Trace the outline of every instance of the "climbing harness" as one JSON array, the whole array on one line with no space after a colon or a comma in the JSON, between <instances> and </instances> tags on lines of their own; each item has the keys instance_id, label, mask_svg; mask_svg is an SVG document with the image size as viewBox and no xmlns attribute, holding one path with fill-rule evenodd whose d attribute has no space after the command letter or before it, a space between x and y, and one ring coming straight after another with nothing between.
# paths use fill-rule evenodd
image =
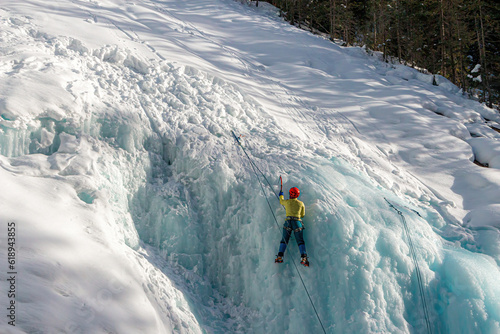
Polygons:
<instances>
[{"instance_id":1,"label":"climbing harness","mask_svg":"<svg viewBox=\"0 0 500 334\"><path fill-rule=\"evenodd\" d=\"M273 210L271 205L266 195L262 182L257 173L257 169L264 178L274 194L279 200L279 197L274 191L272 186L263 173L257 166L250 157L246 151L246 150L242 145L239 137L237 137L233 130L231 132L237 143L242 149L249 161L262 189L262 192L267 202L276 224L280 228L279 224ZM300 272L296 264L292 261L295 268L301 281L305 291L309 299L313 309L324 332L326 334L325 328L321 320L314 304ZM281 187L282 191L282 179L280 175ZM290 235L292 233L289 231Z\"/></svg>"},{"instance_id":2,"label":"climbing harness","mask_svg":"<svg viewBox=\"0 0 500 334\"><path fill-rule=\"evenodd\" d=\"M305 228L301 227L298 228L294 229L293 229L289 227L282 227L286 230L287 230L290 235L291 235L292 230L294 232L299 232Z\"/></svg>"},{"instance_id":3,"label":"climbing harness","mask_svg":"<svg viewBox=\"0 0 500 334\"><path fill-rule=\"evenodd\" d=\"M293 230L295 232L299 232L305 228L303 224L302 219L296 217L288 216L287 216L285 220L286 221L296 221L300 227L293 229L290 227L284 226L283 228L287 230L290 234Z\"/></svg>"},{"instance_id":4,"label":"climbing harness","mask_svg":"<svg viewBox=\"0 0 500 334\"><path fill-rule=\"evenodd\" d=\"M416 275L420 293L422 306L425 318L428 333L432 334L431 324L430 324L428 307L424 292L420 268L418 263L415 249L405 217L401 210L397 209L391 202L384 197L385 201L389 204L390 208L394 209L398 214L401 218L406 236L407 236L409 246L412 259L415 266ZM410 208L407 208L416 213L420 217L422 217L417 211Z\"/></svg>"}]
</instances>

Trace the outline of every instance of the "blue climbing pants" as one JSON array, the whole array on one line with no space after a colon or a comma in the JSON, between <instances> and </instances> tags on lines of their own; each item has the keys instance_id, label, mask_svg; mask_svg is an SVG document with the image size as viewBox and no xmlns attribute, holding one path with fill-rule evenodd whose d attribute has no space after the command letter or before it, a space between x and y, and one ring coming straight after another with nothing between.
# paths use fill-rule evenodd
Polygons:
<instances>
[{"instance_id":1,"label":"blue climbing pants","mask_svg":"<svg viewBox=\"0 0 500 334\"><path fill-rule=\"evenodd\" d=\"M303 237L303 226L302 221L293 219L287 219L284 224L283 229L283 234L279 249L278 255L283 256L290 238L292 232L293 232L298 246L300 251L301 255L306 255L306 250L305 245Z\"/></svg>"}]
</instances>

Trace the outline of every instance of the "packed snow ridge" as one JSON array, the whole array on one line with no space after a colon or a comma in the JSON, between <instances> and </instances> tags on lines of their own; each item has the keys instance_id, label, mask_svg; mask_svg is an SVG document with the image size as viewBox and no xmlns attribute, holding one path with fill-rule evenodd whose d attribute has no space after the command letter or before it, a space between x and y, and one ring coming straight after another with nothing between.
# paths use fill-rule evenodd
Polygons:
<instances>
[{"instance_id":1,"label":"packed snow ridge","mask_svg":"<svg viewBox=\"0 0 500 334\"><path fill-rule=\"evenodd\" d=\"M240 1L225 0L155 1L151 0L43 1L3 1L0 8L0 161L1 281L1 333L323 333L318 316L328 333L426 333L428 319L433 333L500 333L500 136L499 113L465 97L444 77L427 75L402 65L388 64L361 48L341 47L285 23L273 6L261 2L257 8ZM282 264L274 264L285 214L275 197L280 174L286 189L297 185L306 206L305 237L311 268L298 268L318 313L313 309L292 262L300 261L293 239ZM236 132L250 158L274 185L272 190L238 147L230 131ZM410 240L416 250L417 264L410 255ZM406 236L402 218L408 223L411 240ZM403 218L388 205L386 198L403 214ZM427 303L429 319L425 318L423 300ZM16 232L8 238L8 228L14 226ZM11 269L8 258L15 258Z\"/></svg>"}]
</instances>

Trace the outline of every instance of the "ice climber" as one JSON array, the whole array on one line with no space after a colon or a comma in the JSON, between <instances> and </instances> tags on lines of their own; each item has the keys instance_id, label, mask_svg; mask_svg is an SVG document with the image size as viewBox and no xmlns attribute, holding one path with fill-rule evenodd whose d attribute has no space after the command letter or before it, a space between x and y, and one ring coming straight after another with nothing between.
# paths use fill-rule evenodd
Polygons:
<instances>
[{"instance_id":1,"label":"ice climber","mask_svg":"<svg viewBox=\"0 0 500 334\"><path fill-rule=\"evenodd\" d=\"M277 257L275 260L276 263L282 263L284 254L292 232L293 230L301 255L301 263L305 266L309 266L309 263L306 252L305 243L303 237L303 231L304 227L301 219L305 216L305 207L303 202L299 200L300 190L296 187L292 187L289 191L290 199L286 200L285 201L282 190L279 194L280 204L284 206L286 211L286 219L283 228L283 236L281 240Z\"/></svg>"}]
</instances>

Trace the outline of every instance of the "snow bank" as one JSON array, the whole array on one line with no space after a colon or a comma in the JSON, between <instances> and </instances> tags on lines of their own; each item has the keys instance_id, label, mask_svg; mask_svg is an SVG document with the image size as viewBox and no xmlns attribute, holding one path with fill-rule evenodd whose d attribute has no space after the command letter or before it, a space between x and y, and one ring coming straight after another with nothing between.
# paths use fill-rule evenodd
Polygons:
<instances>
[{"instance_id":1,"label":"snow bank","mask_svg":"<svg viewBox=\"0 0 500 334\"><path fill-rule=\"evenodd\" d=\"M500 141L490 138L472 138L467 141L471 146L474 152L475 159L482 164L494 168L500 168Z\"/></svg>"},{"instance_id":2,"label":"snow bank","mask_svg":"<svg viewBox=\"0 0 500 334\"><path fill-rule=\"evenodd\" d=\"M4 191L1 195L0 220L15 223L17 234L16 243L17 301L17 318L16 327L27 333L40 332L69 332L74 333L123 332L134 331L147 333L170 332L202 333L199 325L189 310L187 302L181 291L175 288L172 282L146 260L142 254L133 251L116 240L116 232L111 228L113 217L104 199L97 199L91 204L83 203L74 188L66 182L52 178L28 176L30 171L40 172L36 163L47 164L47 157L35 156L31 159L27 158L10 162L6 158L1 159L0 175ZM168 296L168 306L154 296L159 291ZM11 333L12 327L2 321L2 332ZM8 274L1 272L2 281L6 281ZM6 258L6 247L2 246L2 255ZM6 245L6 237L2 235L2 245ZM143 284L149 284L148 290L143 289Z\"/></svg>"},{"instance_id":3,"label":"snow bank","mask_svg":"<svg viewBox=\"0 0 500 334\"><path fill-rule=\"evenodd\" d=\"M500 228L499 204L492 204L470 211L464 219L465 225L474 230L476 237L479 241L479 247L480 251L491 255L500 263L500 237L498 232Z\"/></svg>"},{"instance_id":4,"label":"snow bank","mask_svg":"<svg viewBox=\"0 0 500 334\"><path fill-rule=\"evenodd\" d=\"M123 5L120 1L59 3L56 11L37 1L26 3L9 1L1 23L0 127L1 177L9 191L1 194L1 220L20 222L20 271L27 276L19 285L19 328L28 333L36 326L46 331L174 333L286 333L321 332L318 320L291 262L300 260L293 238L281 267L274 263L285 215L266 183L263 191L251 166L230 133L236 131L249 155L274 185L282 174L285 188L298 185L307 208L305 238L312 267L299 270L328 333L425 332L420 292L425 295L434 332L462 331L500 332L498 270L498 230L484 219L485 208L495 213L499 190L493 169L482 169L471 163L470 133L464 124L481 124L489 111L464 99L443 79L437 88L413 69L389 66L368 56L361 48L342 48L290 26L270 14L234 1L178 1L165 4L146 1ZM400 216L386 204L387 197L404 213L417 254L423 284L420 288Z\"/></svg>"}]
</instances>

